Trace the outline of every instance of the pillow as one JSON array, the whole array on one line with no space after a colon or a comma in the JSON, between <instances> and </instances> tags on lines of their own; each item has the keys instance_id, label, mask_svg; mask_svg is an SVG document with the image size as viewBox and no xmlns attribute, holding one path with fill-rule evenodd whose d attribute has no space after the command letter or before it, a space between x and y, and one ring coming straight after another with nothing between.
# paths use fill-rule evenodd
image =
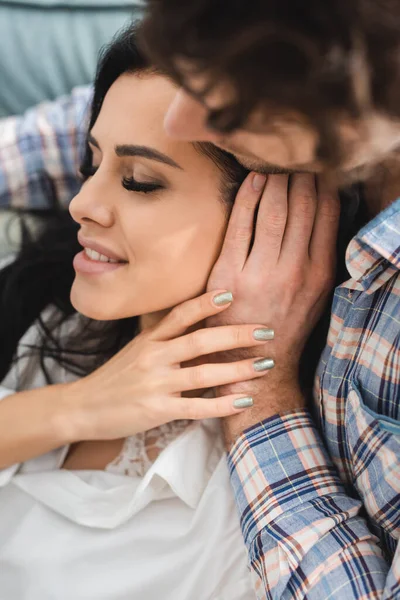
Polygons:
<instances>
[{"instance_id":1,"label":"pillow","mask_svg":"<svg viewBox=\"0 0 400 600\"><path fill-rule=\"evenodd\" d=\"M20 114L28 108L46 99L53 99L59 95L69 93L73 87L91 82L95 72L99 49L112 38L119 29L141 16L142 0L28 0L24 2L17 0L0 0L0 118L13 114Z\"/></svg>"}]
</instances>

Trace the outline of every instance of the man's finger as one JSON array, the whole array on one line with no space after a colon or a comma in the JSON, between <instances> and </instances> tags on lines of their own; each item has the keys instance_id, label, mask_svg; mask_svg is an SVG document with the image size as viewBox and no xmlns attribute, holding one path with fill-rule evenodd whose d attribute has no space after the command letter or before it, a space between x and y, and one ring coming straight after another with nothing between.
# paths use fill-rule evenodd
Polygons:
<instances>
[{"instance_id":1,"label":"man's finger","mask_svg":"<svg viewBox=\"0 0 400 600\"><path fill-rule=\"evenodd\" d=\"M317 192L315 178L314 174L304 173L300 173L291 176L289 185L288 218L282 248L282 254L290 261L298 260L302 261L309 258L309 251L317 207Z\"/></svg>"},{"instance_id":2,"label":"man's finger","mask_svg":"<svg viewBox=\"0 0 400 600\"><path fill-rule=\"evenodd\" d=\"M255 173L250 173L239 190L233 207L219 260L226 260L237 269L242 270L247 259L253 234L255 213L263 189L266 181L266 176Z\"/></svg>"},{"instance_id":3,"label":"man's finger","mask_svg":"<svg viewBox=\"0 0 400 600\"><path fill-rule=\"evenodd\" d=\"M310 256L312 261L320 263L327 266L335 262L336 254L336 244L339 224L340 212L340 202L338 192L329 185L321 178L317 181L318 189L318 200L313 232L310 247Z\"/></svg>"},{"instance_id":4,"label":"man's finger","mask_svg":"<svg viewBox=\"0 0 400 600\"><path fill-rule=\"evenodd\" d=\"M254 243L249 259L249 263L252 267L259 268L263 268L267 264L276 264L279 258L287 220L288 204L288 175L270 175L266 183L259 207L256 225Z\"/></svg>"}]
</instances>

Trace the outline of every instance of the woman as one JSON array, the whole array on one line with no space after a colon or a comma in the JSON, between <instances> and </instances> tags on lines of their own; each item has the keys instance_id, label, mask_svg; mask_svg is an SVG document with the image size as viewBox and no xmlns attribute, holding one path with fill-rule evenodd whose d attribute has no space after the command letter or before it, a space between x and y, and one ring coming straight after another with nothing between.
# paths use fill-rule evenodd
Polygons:
<instances>
[{"instance_id":1,"label":"woman","mask_svg":"<svg viewBox=\"0 0 400 600\"><path fill-rule=\"evenodd\" d=\"M120 36L99 63L86 152L82 168L85 183L69 209L79 227L78 240L83 249L77 253L76 229L61 224L48 230L37 243L25 250L2 274L3 313L8 316L3 328L2 370L4 376L0 412L0 597L18 600L87 598L106 599L246 599L254 597L238 520L234 508L218 422L207 418L233 414L251 405L251 398L203 396L206 388L262 376L274 365L268 358L222 364L208 355L239 347L263 345L274 333L262 324L203 329L202 321L228 307L233 300L228 289L204 294L207 280L221 246L232 200L246 173L233 158L207 145L194 145L168 140L163 131L163 116L175 91L173 83L146 64L129 35ZM72 255L75 274L69 269Z\"/></svg>"}]
</instances>

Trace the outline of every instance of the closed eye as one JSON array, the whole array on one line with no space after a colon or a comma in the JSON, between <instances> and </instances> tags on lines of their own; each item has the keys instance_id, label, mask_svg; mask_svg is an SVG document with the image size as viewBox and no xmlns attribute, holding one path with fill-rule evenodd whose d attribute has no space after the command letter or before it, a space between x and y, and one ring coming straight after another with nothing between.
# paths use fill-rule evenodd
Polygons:
<instances>
[{"instance_id":1,"label":"closed eye","mask_svg":"<svg viewBox=\"0 0 400 600\"><path fill-rule=\"evenodd\" d=\"M129 191L140 193L150 193L161 190L165 187L159 183L141 182L137 181L134 177L124 177L122 180L122 187ZM84 181L93 176L94 176L97 171L98 167L91 165L81 165L79 171Z\"/></svg>"},{"instance_id":2,"label":"closed eye","mask_svg":"<svg viewBox=\"0 0 400 600\"><path fill-rule=\"evenodd\" d=\"M140 182L136 180L132 177L127 178L125 177L122 181L122 185L126 190L131 191L142 193L151 193L163 189L163 187L161 184Z\"/></svg>"}]
</instances>

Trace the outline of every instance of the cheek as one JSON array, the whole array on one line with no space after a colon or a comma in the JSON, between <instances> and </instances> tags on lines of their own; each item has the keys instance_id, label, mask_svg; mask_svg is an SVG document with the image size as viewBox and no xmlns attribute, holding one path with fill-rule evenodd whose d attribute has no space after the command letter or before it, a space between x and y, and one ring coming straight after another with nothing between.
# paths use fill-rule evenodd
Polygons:
<instances>
[{"instance_id":1,"label":"cheek","mask_svg":"<svg viewBox=\"0 0 400 600\"><path fill-rule=\"evenodd\" d=\"M210 272L219 254L228 220L228 211L215 196L215 188L212 196L205 193L190 197L190 202L185 203L145 204L120 216L121 226L116 233L115 244L121 243L129 257L129 265L121 271L116 271L107 276L92 278L78 276L72 288L71 299L77 310L94 319L109 320L156 312L170 308L202 293L205 289Z\"/></svg>"},{"instance_id":2,"label":"cheek","mask_svg":"<svg viewBox=\"0 0 400 600\"><path fill-rule=\"evenodd\" d=\"M191 232L187 231L187 235L182 236L182 251L180 255L184 266L188 269L193 269L200 279L207 278L214 263L217 258L221 248L227 224L227 219L223 212L215 211L215 214L210 213L207 219L198 223Z\"/></svg>"},{"instance_id":3,"label":"cheek","mask_svg":"<svg viewBox=\"0 0 400 600\"><path fill-rule=\"evenodd\" d=\"M178 302L198 294L204 290L211 270L218 256L223 240L228 218L226 209L219 201L206 207L204 211L194 211L189 219L182 219L177 224L176 219L166 217L157 237L153 231L150 239L143 243L143 251L152 264L151 265L144 259L143 268L147 262L146 271L157 275L153 280L157 280L160 287L160 277L163 283L163 289L171 291L178 296L173 300ZM137 264L139 264L141 256L137 255Z\"/></svg>"},{"instance_id":4,"label":"cheek","mask_svg":"<svg viewBox=\"0 0 400 600\"><path fill-rule=\"evenodd\" d=\"M318 139L316 134L293 127L282 127L282 132L275 135L257 134L244 132L240 132L232 135L231 142L239 148L243 148L258 158L270 164L288 168L310 163L314 162Z\"/></svg>"},{"instance_id":5,"label":"cheek","mask_svg":"<svg viewBox=\"0 0 400 600\"><path fill-rule=\"evenodd\" d=\"M293 156L289 145L277 137L258 135L250 133L244 133L242 134L238 134L237 141L238 147L246 149L256 157L271 164L281 166L288 166L293 160Z\"/></svg>"}]
</instances>

